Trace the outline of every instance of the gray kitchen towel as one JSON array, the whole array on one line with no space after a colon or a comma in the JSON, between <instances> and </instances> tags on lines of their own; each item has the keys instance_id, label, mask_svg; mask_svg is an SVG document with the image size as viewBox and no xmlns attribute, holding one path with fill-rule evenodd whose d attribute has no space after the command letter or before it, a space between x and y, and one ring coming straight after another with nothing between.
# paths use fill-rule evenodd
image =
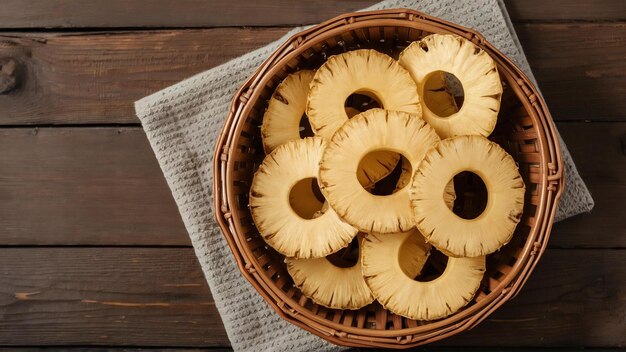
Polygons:
<instances>
[{"instance_id":1,"label":"gray kitchen towel","mask_svg":"<svg viewBox=\"0 0 626 352\"><path fill-rule=\"evenodd\" d=\"M214 219L212 192L212 158L216 141L223 125L233 95L240 86L281 42L303 28L296 28L275 42L188 79L136 102L136 110L176 202L233 347L236 351L330 351L338 348L311 334L280 319L240 274L230 251ZM368 9L410 8L476 29L518 65L533 80L533 76L503 5L499 0L458 1L454 0L391 0L376 4ZM561 140L566 170L566 190L558 207L557 220L591 210L593 201L574 164L564 143Z\"/></svg>"}]
</instances>

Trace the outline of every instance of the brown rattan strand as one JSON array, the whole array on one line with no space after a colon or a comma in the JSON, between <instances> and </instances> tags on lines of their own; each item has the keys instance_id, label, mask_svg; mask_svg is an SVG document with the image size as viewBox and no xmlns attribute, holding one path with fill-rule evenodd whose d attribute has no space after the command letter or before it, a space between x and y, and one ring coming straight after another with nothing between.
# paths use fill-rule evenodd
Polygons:
<instances>
[{"instance_id":1,"label":"brown rattan strand","mask_svg":"<svg viewBox=\"0 0 626 352\"><path fill-rule=\"evenodd\" d=\"M407 348L439 340L473 327L517 294L531 273L546 247L558 201L563 189L563 166L555 127L543 100L529 80L512 62L474 31L412 10L399 9L346 14L294 35L273 53L236 93L216 149L214 160L214 200L217 219L242 273L269 304L283 319L339 345L361 347ZM411 42L431 33L452 33L466 38L489 53L498 66L504 89L497 127L490 138L501 145L516 161L526 185L525 208L511 242L501 250L487 257L487 271L479 292L465 308L447 318L432 322L416 321L398 316L384 309L376 303L355 311L329 309L318 305L302 295L286 272L283 258L265 244L254 226L248 208L248 194L253 174L264 156L259 129L268 100L278 83L289 74L303 68L316 69L331 55L359 48L372 48L395 57Z\"/></svg>"}]
</instances>

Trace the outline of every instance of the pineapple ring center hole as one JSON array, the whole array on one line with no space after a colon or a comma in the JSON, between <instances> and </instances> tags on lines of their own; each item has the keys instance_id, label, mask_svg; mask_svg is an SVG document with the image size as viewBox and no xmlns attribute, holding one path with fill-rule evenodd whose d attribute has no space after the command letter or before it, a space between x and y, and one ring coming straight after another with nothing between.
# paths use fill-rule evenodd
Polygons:
<instances>
[{"instance_id":1,"label":"pineapple ring center hole","mask_svg":"<svg viewBox=\"0 0 626 352\"><path fill-rule=\"evenodd\" d=\"M300 138L304 139L304 138L308 137L312 137L315 136L308 118L305 113L304 113L301 118L299 124L299 132Z\"/></svg>"},{"instance_id":2,"label":"pineapple ring center hole","mask_svg":"<svg viewBox=\"0 0 626 352\"><path fill-rule=\"evenodd\" d=\"M291 189L289 195L289 204L297 215L304 219L312 219L324 214L324 205L325 199L320 190L318 185L317 178L306 178L297 182Z\"/></svg>"},{"instance_id":3,"label":"pineapple ring center hole","mask_svg":"<svg viewBox=\"0 0 626 352\"><path fill-rule=\"evenodd\" d=\"M344 104L345 111L349 118L351 118L359 113L375 108L383 108L379 98L372 92L366 91L356 91L347 97Z\"/></svg>"},{"instance_id":4,"label":"pineapple ring center hole","mask_svg":"<svg viewBox=\"0 0 626 352\"><path fill-rule=\"evenodd\" d=\"M389 170L384 172L386 175L372 184L367 185L362 185L366 191L373 195L384 196L393 194L407 186L410 180L412 173L412 167L406 158L400 153L382 150L375 150L365 155L359 163L357 171L367 174L371 174L373 168L378 172L385 169L380 162L381 152L388 153L385 159L398 160L396 163L389 166Z\"/></svg>"},{"instance_id":5,"label":"pineapple ring center hole","mask_svg":"<svg viewBox=\"0 0 626 352\"><path fill-rule=\"evenodd\" d=\"M435 71L430 74L426 80L423 91L423 96L424 102L430 111L440 117L448 117L460 110L464 101L464 92L462 83L456 76L448 72L442 71Z\"/></svg>"},{"instance_id":6,"label":"pineapple ring center hole","mask_svg":"<svg viewBox=\"0 0 626 352\"><path fill-rule=\"evenodd\" d=\"M444 272L446 268L448 261L448 256L447 256L434 248L431 247L430 253L420 273L417 277L413 278L415 281L426 282L432 281L440 277ZM401 255L416 255L413 253L401 253Z\"/></svg>"},{"instance_id":7,"label":"pineapple ring center hole","mask_svg":"<svg viewBox=\"0 0 626 352\"><path fill-rule=\"evenodd\" d=\"M482 214L486 207L488 199L488 194L486 186L483 180L475 173L468 171L464 171L456 175L455 175L453 179L456 196L452 210L455 214L464 219L474 219Z\"/></svg>"},{"instance_id":8,"label":"pineapple ring center hole","mask_svg":"<svg viewBox=\"0 0 626 352\"><path fill-rule=\"evenodd\" d=\"M347 268L352 267L357 264L359 257L359 248L358 237L357 235L347 247L343 248L337 252L330 255L326 257L329 262L335 266L341 268Z\"/></svg>"}]
</instances>

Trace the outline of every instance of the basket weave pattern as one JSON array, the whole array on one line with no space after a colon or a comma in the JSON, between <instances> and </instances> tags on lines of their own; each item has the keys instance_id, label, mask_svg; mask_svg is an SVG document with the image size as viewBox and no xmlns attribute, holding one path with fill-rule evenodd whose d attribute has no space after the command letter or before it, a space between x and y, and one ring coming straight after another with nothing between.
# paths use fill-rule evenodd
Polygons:
<instances>
[{"instance_id":1,"label":"basket weave pattern","mask_svg":"<svg viewBox=\"0 0 626 352\"><path fill-rule=\"evenodd\" d=\"M343 15L293 36L270 56L236 94L217 146L214 161L214 188L216 216L242 273L282 318L332 342L341 345L359 347L407 348L439 340L473 327L517 294L531 273L546 247L558 200L563 190L563 164L555 128L544 102L528 79L514 64L476 32L415 11L402 9L355 13ZM431 33L450 33L464 37L488 52L497 64L504 88L498 124L490 139L501 145L517 162L526 186L525 205L523 215L510 244L487 258L487 271L480 288L472 301L462 310L444 319L432 322L416 321L395 315L375 303L356 311L329 309L316 304L301 294L287 273L283 257L267 246L254 226L248 207L248 195L253 175L264 156L260 133L260 127L267 102L277 85L289 74L301 69L316 69L331 55L361 48L373 48L396 58L407 45Z\"/></svg>"}]
</instances>

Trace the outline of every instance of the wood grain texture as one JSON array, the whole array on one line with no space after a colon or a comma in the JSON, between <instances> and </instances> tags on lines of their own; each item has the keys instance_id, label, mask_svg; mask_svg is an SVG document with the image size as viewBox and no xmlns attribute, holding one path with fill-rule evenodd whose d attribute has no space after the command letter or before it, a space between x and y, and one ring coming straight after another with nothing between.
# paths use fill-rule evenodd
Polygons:
<instances>
[{"instance_id":1,"label":"wood grain texture","mask_svg":"<svg viewBox=\"0 0 626 352\"><path fill-rule=\"evenodd\" d=\"M626 123L558 123L557 127L566 142L579 171L587 185L595 201L595 209L591 212L568 219L554 225L553 233L549 243L569 248L584 247L602 247L609 248L613 247L626 248L626 219L623 205L626 198L626 184L625 180L626 170Z\"/></svg>"},{"instance_id":2,"label":"wood grain texture","mask_svg":"<svg viewBox=\"0 0 626 352\"><path fill-rule=\"evenodd\" d=\"M17 129L0 129L0 205L0 244L19 245L189 245L189 240L171 195L145 136L140 128L21 128ZM621 214L621 205L626 196L626 186L623 181L626 170L623 147L626 136L626 123L559 123L558 127L567 142L582 175L595 197L598 206L592 213L569 219L555 226L550 242L551 247L626 248L626 219Z\"/></svg>"},{"instance_id":3,"label":"wood grain texture","mask_svg":"<svg viewBox=\"0 0 626 352\"><path fill-rule=\"evenodd\" d=\"M174 201L143 131L139 128L40 128L22 129L0 129L0 244L39 244L80 245L89 244L132 245L137 244L186 245L190 243Z\"/></svg>"},{"instance_id":4,"label":"wood grain texture","mask_svg":"<svg viewBox=\"0 0 626 352\"><path fill-rule=\"evenodd\" d=\"M5 0L3 4L4 11L0 12L0 25L5 28L68 28L163 27L188 27L249 26L287 25L314 24L345 12L351 12L375 4L378 0L357 0L302 2L295 2L287 0L259 0L255 1L235 0L214 0L210 1L184 0L174 2L162 0L120 0L98 1L61 0L51 1L40 0L30 1L27 7L19 0ZM505 0L510 15L514 21L579 20L595 21L602 20L622 20L626 18L626 6L622 0L602 0L592 2L588 0L552 0L548 2L539 0Z\"/></svg>"},{"instance_id":5,"label":"wood grain texture","mask_svg":"<svg viewBox=\"0 0 626 352\"><path fill-rule=\"evenodd\" d=\"M51 124L138 123L133 107L135 100L277 39L289 29L284 28L250 29L223 28L219 29L113 33L51 34L5 34L0 36L0 57L13 57L20 63L18 86L14 91L0 96L0 125ZM517 27L532 68L556 120L625 120L626 100L622 99L626 92L626 24L525 24Z\"/></svg>"},{"instance_id":6,"label":"wood grain texture","mask_svg":"<svg viewBox=\"0 0 626 352\"><path fill-rule=\"evenodd\" d=\"M20 347L0 348L0 352L41 352L45 351L64 352L139 352L143 351L150 352L227 352L234 351L229 347L212 347L204 348L188 347L170 348L148 347L138 347L134 348L122 347L56 347ZM531 348L521 348L513 347L509 348L495 347L451 347L447 346L437 347L430 347L415 349L409 351L448 352L537 352L537 349ZM618 348L584 348L584 352L613 352L624 351L624 349ZM349 351L360 352L379 352L388 350L356 348ZM540 352L562 352L563 348L542 348Z\"/></svg>"},{"instance_id":7,"label":"wood grain texture","mask_svg":"<svg viewBox=\"0 0 626 352\"><path fill-rule=\"evenodd\" d=\"M621 98L626 96L626 24L554 24L550 25L524 24L516 27L519 36L532 69L555 120L626 121L626 99Z\"/></svg>"},{"instance_id":8,"label":"wood grain texture","mask_svg":"<svg viewBox=\"0 0 626 352\"><path fill-rule=\"evenodd\" d=\"M145 136L140 128L22 128L16 129L0 129L0 176L0 243L18 245L189 245L189 240L171 195ZM626 170L623 147L626 136L626 123L559 123L558 127L567 142L582 175L595 197L598 206L592 213L573 218L556 225L549 245L555 247L626 248L626 219L621 214L621 205L626 196L626 186L623 181Z\"/></svg>"},{"instance_id":9,"label":"wood grain texture","mask_svg":"<svg viewBox=\"0 0 626 352\"><path fill-rule=\"evenodd\" d=\"M619 0L552 0L548 1L542 0L504 0L509 16L515 21L621 21L626 20L626 2Z\"/></svg>"},{"instance_id":10,"label":"wood grain texture","mask_svg":"<svg viewBox=\"0 0 626 352\"><path fill-rule=\"evenodd\" d=\"M229 347L205 347L201 348L193 347L176 347L172 348L162 347L123 347L119 346L115 347L93 346L86 347L82 346L74 346L26 347L21 346L19 347L12 346L14 347L0 347L0 352L72 352L229 352L234 351ZM585 350L585 352L599 352L592 349L590 350ZM528 352L526 351L516 351L514 352Z\"/></svg>"},{"instance_id":11,"label":"wood grain texture","mask_svg":"<svg viewBox=\"0 0 626 352\"><path fill-rule=\"evenodd\" d=\"M0 252L0 339L0 345L71 345L222 346L228 343L220 318L192 249L90 248L2 248Z\"/></svg>"},{"instance_id":12,"label":"wood grain texture","mask_svg":"<svg viewBox=\"0 0 626 352\"><path fill-rule=\"evenodd\" d=\"M134 113L134 101L186 78L248 52L278 38L289 29L258 29L222 29L145 32L129 32L66 34L0 34L0 57L12 57L20 63L19 87L7 94L0 95L0 125L31 124L139 123Z\"/></svg>"},{"instance_id":13,"label":"wood grain texture","mask_svg":"<svg viewBox=\"0 0 626 352\"><path fill-rule=\"evenodd\" d=\"M189 347L166 348L162 347L113 347L91 346L87 347L69 346L58 347L60 346L48 347L0 347L0 352L48 352L52 351L57 352L229 352L234 351L229 347L207 347L203 348ZM584 352L598 352L592 349ZM517 352L528 352L526 351L514 351Z\"/></svg>"},{"instance_id":14,"label":"wood grain texture","mask_svg":"<svg viewBox=\"0 0 626 352\"><path fill-rule=\"evenodd\" d=\"M77 345L198 346L223 346L229 344L192 250L183 248L173 249L111 248L2 248L0 252L0 339L0 345L23 344L26 340L29 345ZM445 341L446 346L537 346L548 347L565 346L616 347L625 345L626 281L625 250L555 250L548 250L527 285L518 297L504 306L476 329Z\"/></svg>"},{"instance_id":15,"label":"wood grain texture","mask_svg":"<svg viewBox=\"0 0 626 352\"><path fill-rule=\"evenodd\" d=\"M626 267L620 263L625 260L626 250L548 250L535 270L527 284L516 298L503 306L482 324L473 330L441 342L446 345L503 346L562 346L577 347L588 346L623 347L626 343L626 292L626 283L623 279L626 274Z\"/></svg>"},{"instance_id":16,"label":"wood grain texture","mask_svg":"<svg viewBox=\"0 0 626 352\"><path fill-rule=\"evenodd\" d=\"M229 347L212 347L204 348L188 347L170 348L148 347L138 347L134 348L122 347L97 347L93 346L87 347L56 347L18 347L0 348L0 352L42 352L46 351L63 352L140 352L144 351L149 352L226 352L234 351ZM447 352L505 352L509 351L514 352L537 352L537 349L531 348L521 348L513 347L509 348L495 347L451 347L447 346L437 347L430 347L410 350L410 351ZM624 351L624 349L616 348L584 348L584 352L613 352ZM356 348L349 351L368 352L379 352L388 350ZM542 348L540 352L562 352L563 348Z\"/></svg>"}]
</instances>

